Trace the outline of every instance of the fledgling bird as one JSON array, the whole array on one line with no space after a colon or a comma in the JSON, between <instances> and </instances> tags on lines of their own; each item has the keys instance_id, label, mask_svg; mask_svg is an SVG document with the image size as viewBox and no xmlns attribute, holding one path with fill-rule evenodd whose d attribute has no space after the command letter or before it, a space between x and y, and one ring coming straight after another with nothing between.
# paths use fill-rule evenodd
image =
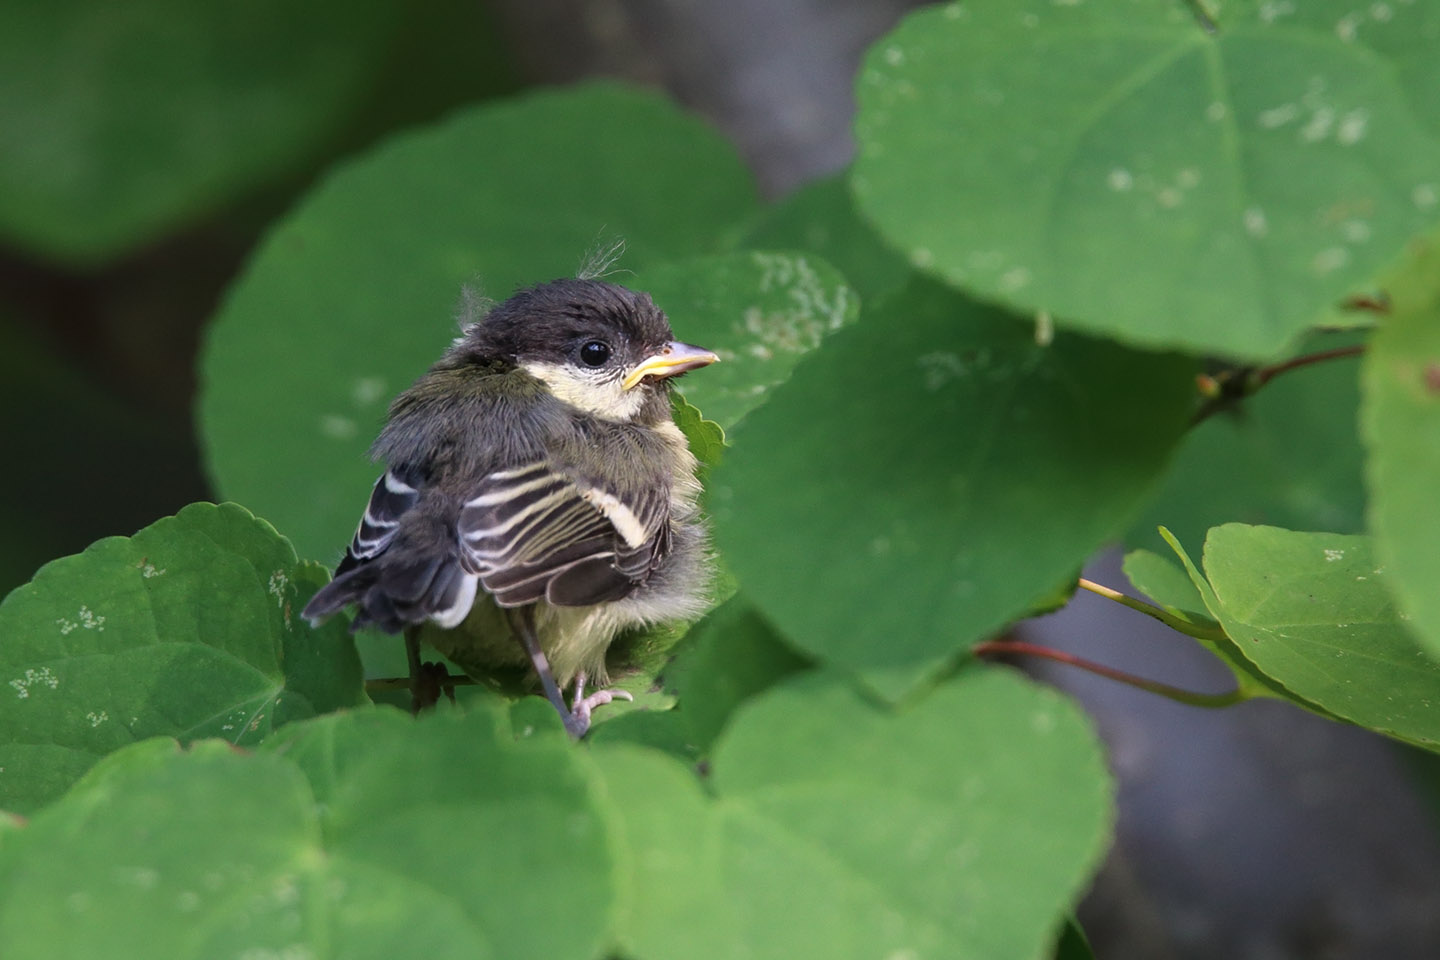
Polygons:
<instances>
[{"instance_id":1,"label":"fledgling bird","mask_svg":"<svg viewBox=\"0 0 1440 960\"><path fill-rule=\"evenodd\" d=\"M594 707L629 694L606 689L605 651L628 628L696 617L705 607L709 575L707 535L698 506L697 462L671 416L670 379L718 360L713 352L675 341L666 315L645 294L595 279L561 279L523 290L468 326L437 363L394 401L371 454L386 465L335 578L308 603L303 615L315 623L353 603L355 629L370 623L391 633L405 631L416 688L419 634L467 671L529 663L573 736L584 735ZM574 683L569 706L559 692ZM587 682L602 688L586 696Z\"/></svg>"}]
</instances>

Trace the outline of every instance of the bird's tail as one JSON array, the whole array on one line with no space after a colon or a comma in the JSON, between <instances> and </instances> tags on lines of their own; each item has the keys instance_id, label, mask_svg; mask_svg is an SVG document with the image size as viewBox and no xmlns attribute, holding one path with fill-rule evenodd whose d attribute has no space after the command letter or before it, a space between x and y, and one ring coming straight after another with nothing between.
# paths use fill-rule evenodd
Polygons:
<instances>
[{"instance_id":1,"label":"bird's tail","mask_svg":"<svg viewBox=\"0 0 1440 960\"><path fill-rule=\"evenodd\" d=\"M356 614L351 625L352 631L371 624L389 633L399 633L405 626L430 621L447 628L457 625L469 612L476 594L478 578L466 572L454 558L432 558L410 563L395 562L394 558L383 556L343 572L314 596L301 614L315 625L349 605L356 605Z\"/></svg>"}]
</instances>

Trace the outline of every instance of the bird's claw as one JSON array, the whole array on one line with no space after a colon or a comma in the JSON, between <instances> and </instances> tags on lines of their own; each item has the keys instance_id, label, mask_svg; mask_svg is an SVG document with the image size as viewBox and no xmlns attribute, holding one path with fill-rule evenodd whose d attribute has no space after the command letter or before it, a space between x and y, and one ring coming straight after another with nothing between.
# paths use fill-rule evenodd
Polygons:
<instances>
[{"instance_id":1,"label":"bird's claw","mask_svg":"<svg viewBox=\"0 0 1440 960\"><path fill-rule=\"evenodd\" d=\"M619 689L604 689L584 696L584 681L582 677L576 682L575 695L569 716L564 721L566 729L577 739L583 736L587 732L591 722L591 714L596 707L610 703L617 699L633 702L634 698L629 692Z\"/></svg>"}]
</instances>

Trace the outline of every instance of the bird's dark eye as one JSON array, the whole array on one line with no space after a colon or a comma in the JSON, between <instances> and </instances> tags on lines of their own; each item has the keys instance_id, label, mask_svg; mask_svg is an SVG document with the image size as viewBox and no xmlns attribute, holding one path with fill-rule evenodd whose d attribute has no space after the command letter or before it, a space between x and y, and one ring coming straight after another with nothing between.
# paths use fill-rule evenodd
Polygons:
<instances>
[{"instance_id":1,"label":"bird's dark eye","mask_svg":"<svg viewBox=\"0 0 1440 960\"><path fill-rule=\"evenodd\" d=\"M585 343L581 346L579 354L581 361L588 366L597 367L603 364L609 359L611 352L610 347L602 341L593 340Z\"/></svg>"}]
</instances>

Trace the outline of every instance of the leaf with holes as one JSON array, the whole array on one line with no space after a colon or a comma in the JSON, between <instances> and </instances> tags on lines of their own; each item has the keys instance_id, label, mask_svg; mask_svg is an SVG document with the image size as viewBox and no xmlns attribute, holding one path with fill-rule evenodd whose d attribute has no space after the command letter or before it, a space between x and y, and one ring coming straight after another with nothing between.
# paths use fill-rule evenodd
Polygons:
<instances>
[{"instance_id":1,"label":"leaf with holes","mask_svg":"<svg viewBox=\"0 0 1440 960\"><path fill-rule=\"evenodd\" d=\"M1121 4L1020 0L1008 3L953 3L916 12L870 50L858 81L857 156L851 180L859 208L914 264L976 295L1027 312L1049 310L1059 321L1132 343L1249 358L1275 357L1341 299L1391 266L1411 239L1440 218L1440 88L1432 65L1440 58L1440 13L1433 4L1355 4L1349 0L1309 0L1303 3L1227 3L1208 21L1202 5L1153 0Z\"/></svg>"},{"instance_id":2,"label":"leaf with holes","mask_svg":"<svg viewBox=\"0 0 1440 960\"><path fill-rule=\"evenodd\" d=\"M0 676L5 682L0 694L0 807L25 813L55 797L101 757L136 740L161 734L188 740L211 736L250 745L290 720L365 702L358 660L342 619L314 630L298 615L307 600L329 577L316 564L297 562L293 549L271 526L235 504L194 504L128 538L101 539L83 553L51 562L0 603Z\"/></svg>"},{"instance_id":3,"label":"leaf with holes","mask_svg":"<svg viewBox=\"0 0 1440 960\"><path fill-rule=\"evenodd\" d=\"M723 362L686 378L681 385L687 399L703 410L705 415L727 430L766 400L770 391L785 380L801 358L821 345L825 338L854 320L859 308L858 298L836 270L816 256L799 252L745 251L657 265L639 272L634 285L651 293L657 304L667 312L679 337L715 351Z\"/></svg>"}]
</instances>

